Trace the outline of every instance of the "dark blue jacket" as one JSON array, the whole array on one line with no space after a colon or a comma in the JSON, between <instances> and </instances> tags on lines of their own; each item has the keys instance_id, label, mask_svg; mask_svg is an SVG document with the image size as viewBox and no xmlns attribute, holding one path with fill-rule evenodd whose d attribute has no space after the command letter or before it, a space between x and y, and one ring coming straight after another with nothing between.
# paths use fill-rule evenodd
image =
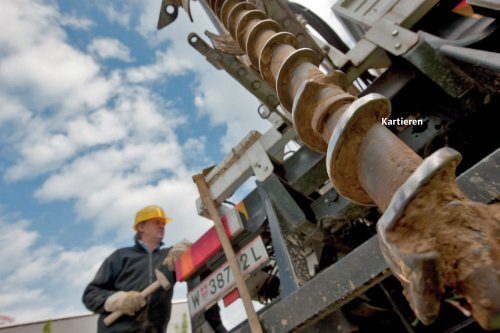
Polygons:
<instances>
[{"instance_id":1,"label":"dark blue jacket","mask_svg":"<svg viewBox=\"0 0 500 333\"><path fill-rule=\"evenodd\" d=\"M88 309L96 313L100 313L97 333L164 333L169 322L171 310L171 302L176 275L161 264L170 249L155 249L152 253L148 253L137 241L135 246L118 249L105 260L94 278L86 288L82 298L83 302ZM104 303L109 296L117 291L141 291L156 279L154 271L157 267L170 281L172 288L168 291L161 289L157 290L147 298L147 305L133 316L124 315L107 328L102 321L109 313L104 310Z\"/></svg>"}]
</instances>

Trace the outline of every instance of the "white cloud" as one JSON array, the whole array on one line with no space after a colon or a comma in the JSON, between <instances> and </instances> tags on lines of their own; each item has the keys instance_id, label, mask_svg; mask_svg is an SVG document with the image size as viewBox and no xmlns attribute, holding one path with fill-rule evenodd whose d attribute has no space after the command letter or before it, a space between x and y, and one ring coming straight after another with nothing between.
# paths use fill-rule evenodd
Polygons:
<instances>
[{"instance_id":1,"label":"white cloud","mask_svg":"<svg viewBox=\"0 0 500 333\"><path fill-rule=\"evenodd\" d=\"M124 73L127 81L116 71L107 77L103 76L101 67L89 56L73 47L67 42L65 33L57 23L61 15L56 7L28 0L6 2L0 18L19 31L16 35L0 34L0 45L7 51L0 60L0 87L11 110L22 110L15 116L23 122L23 128L18 128L25 136L13 145L18 153L15 163L8 168L5 179L15 181L42 175L50 176L36 192L37 199L46 200L61 200L76 199L77 210L83 219L94 217L85 212L94 207L95 197L125 194L139 197L142 190L147 193L151 182L155 183L152 193L161 193L162 189L171 185L185 187L178 179L191 175L183 162L193 157L192 150L195 141L187 141L184 153L172 129L184 121L172 111L165 113L161 111L166 104L146 88L134 87L130 83L151 82L167 75L179 75L200 65L196 97L201 115L208 116L212 125L227 125L228 131L222 142L226 150L246 135L249 130L268 126L256 113L257 103L254 97L245 91L225 73L214 71L186 42L187 31L194 27L188 22L185 14L181 12L175 26L176 34L168 33L172 46L164 52L158 52L154 64L128 68ZM134 1L122 3L125 9L140 3L145 7L140 13L140 32L154 41L153 31L159 5ZM16 96L16 88L31 91L31 98L23 105ZM193 8L193 15L200 18L206 17L197 3ZM116 225L112 220L108 223L95 223L102 231ZM23 14L29 7L33 19L25 20ZM10 110L2 119L11 119L14 112ZM199 149L206 147L204 141L197 141ZM97 53L98 42L92 44ZM193 190L188 200L195 197ZM54 107L54 103L61 103L59 107ZM104 210L98 208L99 215Z\"/></svg>"},{"instance_id":2,"label":"white cloud","mask_svg":"<svg viewBox=\"0 0 500 333\"><path fill-rule=\"evenodd\" d=\"M257 130L263 133L271 125L265 120L261 119L257 112L258 104L258 100L234 80L232 78L228 78L228 74L221 71L203 73L200 78L200 83L195 92L196 93L195 102L202 114L207 115L213 125L227 124L227 132L221 141L221 145L224 151L228 151L240 141L252 130ZM226 84L228 79L233 81Z\"/></svg>"},{"instance_id":3,"label":"white cloud","mask_svg":"<svg viewBox=\"0 0 500 333\"><path fill-rule=\"evenodd\" d=\"M19 0L17 1L1 1L2 9L0 12L0 17L3 27L0 31L0 48L5 52L12 52L23 48L27 45L34 44L39 44L44 38L63 38L64 34L63 30L54 28L53 20L57 17L58 13L55 7L46 5L39 1ZM28 12L30 19L27 19Z\"/></svg>"},{"instance_id":4,"label":"white cloud","mask_svg":"<svg viewBox=\"0 0 500 333\"><path fill-rule=\"evenodd\" d=\"M116 59L121 60L126 62L130 62L133 60L130 53L130 49L120 41L116 39L104 37L97 37L99 38L94 38L87 48L88 51L96 56L101 59Z\"/></svg>"},{"instance_id":5,"label":"white cloud","mask_svg":"<svg viewBox=\"0 0 500 333\"><path fill-rule=\"evenodd\" d=\"M68 112L73 112L84 107L94 108L103 104L109 97L116 83L114 79L100 76L100 67L90 56L81 52L67 43L65 31L56 23L63 17L54 6L44 4L35 0L19 0L17 1L3 1L0 13L0 20L7 27L0 32L0 48L2 56L0 60L0 89L12 94L26 93L26 103L39 109L47 107L60 107ZM30 13L29 19L26 19L26 13Z\"/></svg>"},{"instance_id":6,"label":"white cloud","mask_svg":"<svg viewBox=\"0 0 500 333\"><path fill-rule=\"evenodd\" d=\"M47 178L36 192L36 198L43 201L76 199L75 210L81 220L93 222L98 233L114 230L121 235L130 234L129 224L125 224L138 208L153 201L163 204L185 226L191 226L189 234L198 236L207 226L206 222L197 222L194 206L196 191L191 181L191 173L184 164L185 157L173 129L186 121L173 110L163 110L168 103L157 96L148 89L128 83L122 79L120 72L114 72L107 78L101 74L101 67L85 54L68 44L65 33L56 23L60 14L55 7L39 4L39 11L32 13L35 21L45 27L46 33L42 39L34 23L26 23L20 14L29 1L8 2L13 14L10 24L21 27L20 39L31 42L13 43L14 36L4 36L5 42L16 46L0 60L0 78L5 79L4 93L13 97L16 88L29 88L33 91L31 104L34 108L34 116L27 120L24 128L17 128L25 134L14 145L17 152L17 160L8 169L4 177L10 181L17 181L42 175ZM162 73L177 74L177 63L159 55L158 62L151 65ZM48 109L50 100L65 100L65 106L73 104L73 111L65 107ZM136 72L144 72L144 67L137 67Z\"/></svg>"},{"instance_id":7,"label":"white cloud","mask_svg":"<svg viewBox=\"0 0 500 333\"><path fill-rule=\"evenodd\" d=\"M171 129L184 121L173 113L163 113L164 102L145 88L133 87L131 83L150 82L169 75L178 75L201 64L196 93L200 114L208 116L212 125L227 125L228 130L222 142L226 151L240 140L252 129L262 129L269 126L258 117L256 110L258 104L254 98L225 73L211 68L185 41L187 33L193 26L181 19L188 20L182 12L175 24L176 34L171 34L172 47L163 52L158 52L154 64L131 67L124 72L128 80L124 82L120 73L115 72L107 78L102 76L100 66L88 56L69 45L65 39L65 33L53 21L60 15L53 7L40 5L40 11L33 14L48 33L45 39L40 38L38 30L28 25L20 17L10 23L23 27L21 39L35 41L31 44L18 44L15 52L0 60L0 78L5 78L9 88L32 86L35 102L53 99L66 99L66 103L82 111L75 113L64 109L58 110L48 119L45 114L31 119L25 126L25 137L15 145L19 154L17 162L8 169L5 178L12 181L48 174L48 178L36 192L36 197L44 201L76 199L76 209L82 219L92 220L100 232L116 227L118 219L111 219L105 223L99 216L105 216L103 201L111 203L113 196L131 196L137 203L124 210L128 215L148 200L138 200L143 192L161 195L170 186L186 188L179 179L191 176L183 163L195 155L191 151L195 141L187 141L185 154ZM140 15L141 22L147 21L159 7L148 3ZM153 25L140 27L145 36L151 36ZM205 17L198 5L193 7L193 16ZM190 204L194 205L195 191L190 191L189 196ZM197 141L198 147L205 148L205 141ZM37 110L43 110L46 104L40 103ZM127 2L122 5L129 8L133 2ZM19 6L26 4L27 0L20 0ZM199 63L192 62L197 57ZM126 205L131 206L132 199ZM115 202L119 206L125 203Z\"/></svg>"},{"instance_id":8,"label":"white cloud","mask_svg":"<svg viewBox=\"0 0 500 333\"><path fill-rule=\"evenodd\" d=\"M163 52L156 52L154 63L137 67L131 67L127 69L126 74L128 81L135 83L140 83L152 81L161 80L171 76L175 76L183 74L188 70L193 68L193 64L189 60L177 55L169 49Z\"/></svg>"},{"instance_id":9,"label":"white cloud","mask_svg":"<svg viewBox=\"0 0 500 333\"><path fill-rule=\"evenodd\" d=\"M33 301L39 298L43 294L43 290L39 289L31 289L29 292L16 290L14 291L2 293L0 301L0 308L4 309L8 309L10 307L14 306L19 303L28 303Z\"/></svg>"},{"instance_id":10,"label":"white cloud","mask_svg":"<svg viewBox=\"0 0 500 333\"><path fill-rule=\"evenodd\" d=\"M0 92L0 128L5 125L12 125L23 126L27 123L31 116L31 113L20 100L12 96L5 95Z\"/></svg>"},{"instance_id":11,"label":"white cloud","mask_svg":"<svg viewBox=\"0 0 500 333\"><path fill-rule=\"evenodd\" d=\"M43 243L39 233L33 230L32 225L26 221L13 221L11 216L1 215L0 220L0 240L5 248L0 253L0 306L2 313L14 318L17 323L29 320L45 320L52 317L85 311L80 299L84 288L96 272L103 259L114 250L111 246L103 245L97 245L85 250L79 249L66 249L57 244Z\"/></svg>"},{"instance_id":12,"label":"white cloud","mask_svg":"<svg viewBox=\"0 0 500 333\"><path fill-rule=\"evenodd\" d=\"M74 15L66 14L61 17L61 22L60 20L61 25L68 27L70 27L76 29L87 30L94 26L96 24L92 20L84 17L78 17Z\"/></svg>"},{"instance_id":13,"label":"white cloud","mask_svg":"<svg viewBox=\"0 0 500 333\"><path fill-rule=\"evenodd\" d=\"M0 276L4 275L8 272L13 270L18 264L19 260L21 260L25 254L25 250L33 245L38 237L37 233L26 230L28 224L27 221L20 221L17 223L9 226L4 223L0 224L1 231L0 236L0 241L7 245L0 253L0 262L2 263L0 266Z\"/></svg>"},{"instance_id":14,"label":"white cloud","mask_svg":"<svg viewBox=\"0 0 500 333\"><path fill-rule=\"evenodd\" d=\"M43 124L39 121L33 121L31 125L36 124L40 124L40 133L35 132L30 135L34 141L32 145L30 143L30 138L26 138L26 141L20 142L18 152L21 156L20 161L15 165L9 168L5 175L5 179L9 181L14 181L26 178L34 177L40 174L54 169L58 167L68 158L76 153L76 147L69 141L65 135L59 134L55 134L51 136L41 128L47 124ZM35 136L45 138L44 142L34 140Z\"/></svg>"},{"instance_id":15,"label":"white cloud","mask_svg":"<svg viewBox=\"0 0 500 333\"><path fill-rule=\"evenodd\" d=\"M200 170L206 167L214 162L206 154L207 137L202 136L198 138L189 138L183 145L184 158L186 163L203 164L196 168Z\"/></svg>"},{"instance_id":16,"label":"white cloud","mask_svg":"<svg viewBox=\"0 0 500 333\"><path fill-rule=\"evenodd\" d=\"M108 3L104 4L103 2L98 2L98 7L105 15L108 20L112 23L116 23L121 25L124 27L128 27L130 23L132 14L132 9L130 5L127 1L119 1L119 5L123 7L116 9L112 3Z\"/></svg>"},{"instance_id":17,"label":"white cloud","mask_svg":"<svg viewBox=\"0 0 500 333\"><path fill-rule=\"evenodd\" d=\"M84 220L93 221L95 229L98 234L108 231L117 232L121 239L131 239L132 218L137 210L149 204L155 203L161 205L174 221L168 226L166 239L167 243L178 241L180 237L186 237L193 241L208 227L207 222L196 216L194 203L197 196L196 188L190 180L191 173L182 166L182 153L178 145L158 143L154 144L128 145L122 150L117 149L100 151L80 158L60 173L52 175L36 193L37 198L44 200L64 200L77 199L76 212Z\"/></svg>"},{"instance_id":18,"label":"white cloud","mask_svg":"<svg viewBox=\"0 0 500 333\"><path fill-rule=\"evenodd\" d=\"M39 107L58 105L73 109L81 106L94 107L101 105L108 97L111 91L113 82L98 76L100 68L89 56L83 54L61 40L53 39L49 37L41 43L33 45L27 45L23 49L5 56L0 63L0 79L4 88L14 92L21 88L28 89L31 94L31 100L40 102Z\"/></svg>"},{"instance_id":19,"label":"white cloud","mask_svg":"<svg viewBox=\"0 0 500 333\"><path fill-rule=\"evenodd\" d=\"M243 138L251 130L258 130L264 132L269 126L268 122L259 118L257 111L259 101L224 71L218 71L207 62L204 56L198 53L187 41L188 33L195 32L209 44L209 39L203 35L206 29L215 31L206 14L199 3L191 2L191 11L196 23L191 23L183 9L179 7L179 15L173 23L162 30L158 31L156 27L160 8L160 1L156 2L137 0L129 0L119 5L125 16L131 18L133 11L138 11L139 15L136 30L154 46L166 42L170 43L168 48L164 51L158 51L155 56L155 61L151 64L135 67L129 67L125 74L128 81L134 83L147 83L165 79L170 76L183 74L190 70L197 74L197 80L194 87L196 95L194 102L202 115L208 116L211 125L227 125L227 132L220 143L223 150L227 151Z\"/></svg>"},{"instance_id":20,"label":"white cloud","mask_svg":"<svg viewBox=\"0 0 500 333\"><path fill-rule=\"evenodd\" d=\"M187 41L188 33L195 32L210 45L209 39L203 35L205 30L215 31L206 14L199 3L191 2L191 10L196 24L190 23L183 9L179 7L179 14L176 20L161 31L157 31L156 27L159 11L158 3L152 2L144 3L137 1L143 4L137 29L153 45L167 41L171 44L165 53L157 53L155 64L131 69L127 73L127 78L133 82L155 81L171 74L181 74L188 69L197 72L197 80L194 88L196 96L194 102L202 115L208 116L212 125L227 125L227 133L221 141L221 146L226 152L247 135L250 130L257 130L264 132L269 127L269 123L258 116L257 109L259 104L258 100L223 70L217 70L205 60L205 56L198 53Z\"/></svg>"}]
</instances>

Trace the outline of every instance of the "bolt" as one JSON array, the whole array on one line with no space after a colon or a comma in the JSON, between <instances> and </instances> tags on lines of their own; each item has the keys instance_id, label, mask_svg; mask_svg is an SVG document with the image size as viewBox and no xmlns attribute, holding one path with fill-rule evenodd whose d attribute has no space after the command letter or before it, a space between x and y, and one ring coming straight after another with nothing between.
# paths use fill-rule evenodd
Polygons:
<instances>
[{"instance_id":1,"label":"bolt","mask_svg":"<svg viewBox=\"0 0 500 333\"><path fill-rule=\"evenodd\" d=\"M398 29L394 29L391 34L393 35L391 36L395 36L398 35L399 32Z\"/></svg>"},{"instance_id":2,"label":"bolt","mask_svg":"<svg viewBox=\"0 0 500 333\"><path fill-rule=\"evenodd\" d=\"M400 49L402 45L400 44L402 43L399 43L395 44L394 48L395 46L395 49Z\"/></svg>"},{"instance_id":3,"label":"bolt","mask_svg":"<svg viewBox=\"0 0 500 333\"><path fill-rule=\"evenodd\" d=\"M253 81L252 83L252 87L255 89L259 89L261 87L261 83L258 81Z\"/></svg>"},{"instance_id":4,"label":"bolt","mask_svg":"<svg viewBox=\"0 0 500 333\"><path fill-rule=\"evenodd\" d=\"M240 68L237 70L237 74L240 76L242 76L246 75L246 70L244 68Z\"/></svg>"}]
</instances>

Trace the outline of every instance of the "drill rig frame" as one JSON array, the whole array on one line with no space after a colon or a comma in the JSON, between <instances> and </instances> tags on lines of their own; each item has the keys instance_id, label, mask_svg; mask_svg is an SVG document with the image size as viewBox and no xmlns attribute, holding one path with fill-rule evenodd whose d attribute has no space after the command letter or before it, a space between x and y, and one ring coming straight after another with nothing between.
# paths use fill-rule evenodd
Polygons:
<instances>
[{"instance_id":1,"label":"drill rig frame","mask_svg":"<svg viewBox=\"0 0 500 333\"><path fill-rule=\"evenodd\" d=\"M499 257L500 208L498 204L500 189L498 119L500 58L495 40L498 36L498 8L488 3L474 6L483 16L458 16L456 2L440 2L436 0L338 1L333 7L357 41L349 51L336 39L335 45L317 41L304 27L304 17L315 19L303 8L280 1L200 0L221 35L207 33L214 47L208 46L199 36L191 34L187 41L217 68L224 69L263 102L274 126L266 135L252 133L222 162L204 174L215 200L221 205L251 174L257 177L257 188L244 199L244 232L233 238L233 246L238 250L259 234L270 254L270 263L249 277L248 283L254 285L254 297L268 304L259 312L264 331L330 331L335 326L339 332L371 330L377 319L383 318L380 328L414 332L479 330L478 323L484 329L500 329L500 282ZM219 251L187 278L190 290L225 261ZM159 26L174 20L180 5L189 13L189 1L163 0ZM287 159L282 149L290 139L299 142L301 148ZM203 318L199 315L192 318L193 328L202 330ZM462 156L450 146L460 150L464 159L457 171L462 174L456 183L455 171ZM249 331L243 322L235 331ZM475 320L462 315L471 312ZM385 68L374 75L373 69Z\"/></svg>"}]
</instances>

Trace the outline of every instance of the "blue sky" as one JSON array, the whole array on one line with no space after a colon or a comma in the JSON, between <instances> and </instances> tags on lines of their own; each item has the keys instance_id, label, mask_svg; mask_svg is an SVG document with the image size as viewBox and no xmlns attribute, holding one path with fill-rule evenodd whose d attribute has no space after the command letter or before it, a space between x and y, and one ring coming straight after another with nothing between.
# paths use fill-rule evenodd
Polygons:
<instances>
[{"instance_id":1,"label":"blue sky","mask_svg":"<svg viewBox=\"0 0 500 333\"><path fill-rule=\"evenodd\" d=\"M103 259L116 248L131 244L133 216L138 209L152 203L162 205L173 220L167 227L165 241L169 245L185 238L193 241L211 225L208 221L196 215L195 200L198 195L190 177L206 167L221 160L225 153L252 129L263 131L269 126L256 113L258 102L227 75L212 68L185 40L189 32L194 31L202 35L205 29L214 30L197 2L191 3L195 23L190 23L182 10L174 25L158 32L156 26L161 0L80 1L72 0L1 0L0 6L0 238L2 245L0 256L0 315L10 316L17 322L39 320L86 312L80 300L83 289L94 275ZM176 289L175 298L184 298L186 289Z\"/></svg>"}]
</instances>

